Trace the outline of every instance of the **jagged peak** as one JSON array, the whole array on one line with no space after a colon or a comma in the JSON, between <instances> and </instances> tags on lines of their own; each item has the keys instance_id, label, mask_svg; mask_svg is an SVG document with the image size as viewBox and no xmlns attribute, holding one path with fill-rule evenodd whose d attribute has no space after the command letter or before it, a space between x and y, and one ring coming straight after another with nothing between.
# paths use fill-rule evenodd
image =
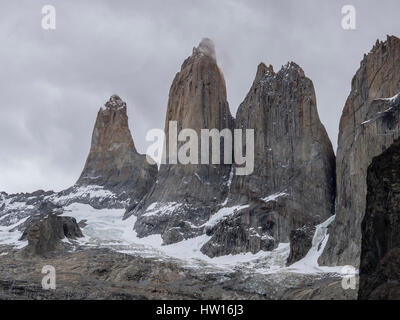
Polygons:
<instances>
[{"instance_id":1,"label":"jagged peak","mask_svg":"<svg viewBox=\"0 0 400 320\"><path fill-rule=\"evenodd\" d=\"M297 73L301 76L305 76L304 71L299 65L292 61L289 61L291 62L287 62L284 66L282 66L278 73L279 74L284 74L293 73L293 72Z\"/></svg>"},{"instance_id":2,"label":"jagged peak","mask_svg":"<svg viewBox=\"0 0 400 320\"><path fill-rule=\"evenodd\" d=\"M372 56L376 56L376 55L380 56L389 52L400 49L400 40L398 37L391 35L387 35L386 41L382 41L378 39L376 41L374 45L368 54L364 54L364 57L360 64L361 65L365 64L367 62L367 58Z\"/></svg>"},{"instance_id":3,"label":"jagged peak","mask_svg":"<svg viewBox=\"0 0 400 320\"><path fill-rule=\"evenodd\" d=\"M377 38L376 42L371 51L374 52L378 51L380 49L385 48L383 47L391 48L394 46L392 45L400 44L400 39L395 36L393 36L387 35L386 41L381 41L378 39Z\"/></svg>"},{"instance_id":4,"label":"jagged peak","mask_svg":"<svg viewBox=\"0 0 400 320\"><path fill-rule=\"evenodd\" d=\"M105 107L108 109L117 109L126 108L126 102L125 102L117 95L115 94L111 96L109 100L105 103Z\"/></svg>"},{"instance_id":5,"label":"jagged peak","mask_svg":"<svg viewBox=\"0 0 400 320\"><path fill-rule=\"evenodd\" d=\"M212 40L208 38L203 38L198 46L193 48L193 54L184 60L181 66L181 70L176 75L176 77L185 69L189 68L190 72L192 72L192 66L196 65L208 68L214 72L217 71L225 84L224 76L218 65L216 59L215 48L214 44Z\"/></svg>"},{"instance_id":6,"label":"jagged peak","mask_svg":"<svg viewBox=\"0 0 400 320\"><path fill-rule=\"evenodd\" d=\"M183 63L181 67L181 70L194 63L194 61L198 60L205 57L211 59L216 65L216 59L215 46L212 40L208 38L203 38L197 47L194 47L193 50L192 55L187 58Z\"/></svg>"},{"instance_id":7,"label":"jagged peak","mask_svg":"<svg viewBox=\"0 0 400 320\"><path fill-rule=\"evenodd\" d=\"M202 55L207 56L211 58L216 61L216 54L214 42L209 38L203 38L200 42L198 46L193 48L193 55Z\"/></svg>"},{"instance_id":8,"label":"jagged peak","mask_svg":"<svg viewBox=\"0 0 400 320\"><path fill-rule=\"evenodd\" d=\"M257 69L256 77L255 78L255 82L257 82L259 81L265 76L275 75L272 64L267 67L262 61L258 66Z\"/></svg>"},{"instance_id":9,"label":"jagged peak","mask_svg":"<svg viewBox=\"0 0 400 320\"><path fill-rule=\"evenodd\" d=\"M302 68L296 63L291 61L282 66L278 73L275 73L272 65L266 66L263 62L258 65L256 77L254 83L262 82L263 83L269 82L269 80L276 79L283 79L292 78L297 76L301 77L305 77L305 74Z\"/></svg>"}]
</instances>

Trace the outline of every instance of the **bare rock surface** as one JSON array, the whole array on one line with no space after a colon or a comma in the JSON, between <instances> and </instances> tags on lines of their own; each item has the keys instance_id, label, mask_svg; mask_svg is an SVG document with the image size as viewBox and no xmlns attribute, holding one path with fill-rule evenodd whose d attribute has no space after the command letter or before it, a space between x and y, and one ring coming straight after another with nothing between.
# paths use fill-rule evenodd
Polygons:
<instances>
[{"instance_id":1,"label":"bare rock surface","mask_svg":"<svg viewBox=\"0 0 400 320\"><path fill-rule=\"evenodd\" d=\"M51 213L27 227L26 231L20 240L28 239L28 244L24 249L24 254L28 254L44 256L54 251L59 247L61 240L65 238L72 239L83 237L83 235L75 219L71 217L59 217Z\"/></svg>"},{"instance_id":2,"label":"bare rock surface","mask_svg":"<svg viewBox=\"0 0 400 320\"><path fill-rule=\"evenodd\" d=\"M148 299L172 299L231 300L244 299L257 300L270 299L274 300L285 299L307 299L311 296L315 299L354 299L351 292L346 292L338 290L327 290L323 288L336 287L341 278L334 274L312 275L290 274L260 274L237 270L230 271L206 268L198 269L189 268L174 260L166 261L123 254L111 250L75 247L74 251L61 251L56 255L47 257L35 256L27 258L18 251L8 249L0 246L1 261L0 266L0 299L66 300L73 299L143 300ZM41 284L43 276L41 271L44 265L54 266L56 273L56 290L44 290Z\"/></svg>"},{"instance_id":3,"label":"bare rock surface","mask_svg":"<svg viewBox=\"0 0 400 320\"><path fill-rule=\"evenodd\" d=\"M340 123L337 156L337 197L336 218L331 228L328 242L324 252L320 259L320 263L326 265L352 265L358 268L360 259L361 243L361 222L364 216L366 205L367 185L366 180L368 167L371 163L373 158L387 149L400 134L400 39L389 35L385 42L378 41L369 53L364 56L359 69L353 78L351 92L344 107Z\"/></svg>"},{"instance_id":4,"label":"bare rock surface","mask_svg":"<svg viewBox=\"0 0 400 320\"><path fill-rule=\"evenodd\" d=\"M228 190L227 182L231 168L231 164L223 164L224 154L225 149L221 148L221 164L174 164L174 157L177 153L168 138L171 132L169 127L170 121L176 121L178 134L184 129L193 129L201 138L201 129L231 129L234 125L227 101L225 80L216 62L214 46L209 39L203 39L199 46L193 49L192 55L183 62L180 72L176 74L170 89L165 125L165 131L167 140L164 151L166 163L161 165L157 181L153 187L136 209L129 208L126 214L126 218L133 214L138 216L135 228L139 236L144 237L153 234L161 234L163 239L166 244L180 241L203 233L202 226L217 209L226 197ZM198 140L199 162L201 159L201 144ZM182 146L185 142L179 141L178 148ZM175 142L178 137L173 137Z\"/></svg>"},{"instance_id":5,"label":"bare rock surface","mask_svg":"<svg viewBox=\"0 0 400 320\"><path fill-rule=\"evenodd\" d=\"M113 95L105 105L105 107L99 110L93 131L90 151L84 168L81 175L76 184L78 186L100 186L107 190L111 191L118 196L119 200L129 200L132 207L136 205L148 191L155 181L157 173L157 166L149 164L145 155L141 155L137 152L129 129L126 103L118 95Z\"/></svg>"},{"instance_id":6,"label":"bare rock surface","mask_svg":"<svg viewBox=\"0 0 400 320\"><path fill-rule=\"evenodd\" d=\"M291 231L307 224L318 224L329 218L334 212L335 184L335 157L330 140L318 116L315 93L312 81L306 77L303 70L297 64L290 62L275 73L272 67L260 63L252 87L237 111L235 123L237 129L254 129L255 141L254 170L252 174L243 176L233 175L226 206L232 207L249 203L249 207L227 217L214 228L215 232L209 243L202 248L203 252L211 256L251 251L255 252L275 247L279 242L289 242Z\"/></svg>"}]
</instances>

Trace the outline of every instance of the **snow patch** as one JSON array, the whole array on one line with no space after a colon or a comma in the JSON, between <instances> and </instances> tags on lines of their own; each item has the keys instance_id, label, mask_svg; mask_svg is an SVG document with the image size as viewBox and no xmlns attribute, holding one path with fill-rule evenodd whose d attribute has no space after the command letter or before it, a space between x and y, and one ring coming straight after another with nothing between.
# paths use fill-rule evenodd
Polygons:
<instances>
[{"instance_id":1,"label":"snow patch","mask_svg":"<svg viewBox=\"0 0 400 320\"><path fill-rule=\"evenodd\" d=\"M9 197L11 198L3 198L1 202L0 201L1 206L4 205L4 207L3 211L18 210L30 210L34 208L35 207L31 205L27 205L26 202L18 201L14 201L14 197Z\"/></svg>"},{"instance_id":2,"label":"snow patch","mask_svg":"<svg viewBox=\"0 0 400 320\"><path fill-rule=\"evenodd\" d=\"M29 217L27 217L20 220L12 225L8 226L0 226L0 245L10 245L18 249L19 249L27 245L27 241L21 241L19 240L22 235L22 232L17 230L13 231L11 230L13 229L24 223L28 218Z\"/></svg>"},{"instance_id":3,"label":"snow patch","mask_svg":"<svg viewBox=\"0 0 400 320\"><path fill-rule=\"evenodd\" d=\"M289 253L288 245L277 247L280 249L269 252L260 251L256 254L248 253L211 258L203 254L200 250L202 246L210 240L211 236L203 235L189 239L170 245L164 245L160 235L153 235L143 238L139 238L133 228L138 217L133 216L123 221L124 209L94 209L90 205L75 203L65 208L66 210L62 215L74 217L77 221L86 220L87 225L82 230L84 237L77 239L78 243L91 247L106 247L122 253L164 259L180 259L182 263L189 267L196 268L202 268L206 265L216 268L222 268L232 270L234 266L267 256L280 255L283 247L287 249L284 250L285 260Z\"/></svg>"},{"instance_id":4,"label":"snow patch","mask_svg":"<svg viewBox=\"0 0 400 320\"><path fill-rule=\"evenodd\" d=\"M158 216L165 215L169 215L182 206L182 204L175 202L160 203L154 202L148 207L143 215L147 217L156 215Z\"/></svg>"},{"instance_id":5,"label":"snow patch","mask_svg":"<svg viewBox=\"0 0 400 320\"><path fill-rule=\"evenodd\" d=\"M394 96L390 98L385 98L375 99L377 100L381 100L393 102L394 101L398 98L400 97L400 93L399 93Z\"/></svg>"},{"instance_id":6,"label":"snow patch","mask_svg":"<svg viewBox=\"0 0 400 320\"><path fill-rule=\"evenodd\" d=\"M73 217L79 222L86 219L86 225L82 230L84 237L72 241L88 247L101 248L109 248L118 252L146 257L150 257L163 260L178 259L184 265L191 268L202 268L209 267L213 270L233 271L240 267L243 271L268 274L285 272L303 274L334 273L341 274L342 267L322 267L318 265L318 259L324 249L328 239L327 228L334 219L334 216L316 227L316 231L312 243L312 247L303 259L286 268L286 261L290 251L289 243L280 243L277 248L272 251L260 251L256 254L246 253L211 258L201 253L201 247L212 238L206 234L169 245L163 245L161 235L153 235L143 238L139 238L133 228L137 220L136 215L123 220L125 209L95 209L88 204L74 203L67 206L62 215ZM0 226L0 244L12 245L18 248L24 247L28 241L18 241L23 233L19 231L9 232L13 229L27 220L25 217L13 225L8 227ZM212 226L229 216L249 206L243 205L221 209L215 214L202 226ZM153 203L147 209L155 214L157 210L158 203ZM170 203L161 207L172 209L180 204ZM270 202L283 194L279 193L268 197ZM63 242L70 242L67 238Z\"/></svg>"},{"instance_id":7,"label":"snow patch","mask_svg":"<svg viewBox=\"0 0 400 320\"><path fill-rule=\"evenodd\" d=\"M47 199L51 201L55 204L64 205L78 198L88 198L92 199L97 198L103 199L104 198L116 198L116 195L112 192L103 188L102 186L92 185L88 185L90 186L78 187L70 193L66 195L60 195L58 194L50 196Z\"/></svg>"},{"instance_id":8,"label":"snow patch","mask_svg":"<svg viewBox=\"0 0 400 320\"><path fill-rule=\"evenodd\" d=\"M278 198L280 197L287 196L288 194L284 192L278 192L280 193L276 193L266 197L262 199L263 201L267 203L267 202L274 201Z\"/></svg>"},{"instance_id":9,"label":"snow patch","mask_svg":"<svg viewBox=\"0 0 400 320\"><path fill-rule=\"evenodd\" d=\"M202 225L202 226L207 227L212 227L216 225L221 221L234 214L245 208L249 207L249 205L238 205L236 206L230 207L226 207L222 208L213 215L211 217L207 222Z\"/></svg>"},{"instance_id":10,"label":"snow patch","mask_svg":"<svg viewBox=\"0 0 400 320\"><path fill-rule=\"evenodd\" d=\"M361 125L363 125L368 123L374 120L375 119L371 119L367 120L361 123Z\"/></svg>"}]
</instances>

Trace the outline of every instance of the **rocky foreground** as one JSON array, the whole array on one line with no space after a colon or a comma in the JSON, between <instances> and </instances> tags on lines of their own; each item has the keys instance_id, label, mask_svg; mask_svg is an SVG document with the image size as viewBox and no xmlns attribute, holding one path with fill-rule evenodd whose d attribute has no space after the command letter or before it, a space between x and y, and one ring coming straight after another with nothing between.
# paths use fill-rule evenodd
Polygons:
<instances>
[{"instance_id":1,"label":"rocky foreground","mask_svg":"<svg viewBox=\"0 0 400 320\"><path fill-rule=\"evenodd\" d=\"M131 229L136 217L123 221L124 209L95 209L90 204L89 198L99 194L89 194L82 198L86 203L72 203L58 209L54 215L52 208L38 216L24 218L7 227L0 227L0 292L0 299L356 299L357 291L353 289L343 291L340 269L319 269L316 262L326 240L326 223L318 226L311 242L304 243L297 237L291 246L297 253L302 252L295 263L288 267L289 248L288 243L271 252L261 252L256 255L223 257L219 260L211 259L201 253L200 248L209 238L196 238L190 243L180 243L169 246L163 246L161 237L148 241L131 235ZM41 273L43 266L51 266L55 268L56 276L56 290L43 290L42 280L45 275ZM307 258L300 258L308 252ZM21 196L14 199L22 200ZM14 205L8 203L7 207Z\"/></svg>"},{"instance_id":2,"label":"rocky foreground","mask_svg":"<svg viewBox=\"0 0 400 320\"><path fill-rule=\"evenodd\" d=\"M0 250L1 259L0 268L0 299L143 299L269 299L356 299L356 290L343 290L341 286L342 277L332 274L316 275L284 274L276 274L268 275L236 270L231 271L211 269L205 265L202 269L192 269L185 267L178 261L162 261L152 258L145 258L116 252L109 249L92 249L79 247L73 252L59 253L47 258L36 257L27 259L17 250L11 250L3 246ZM45 265L53 265L56 270L56 290L44 290L41 283L44 275L40 272Z\"/></svg>"}]
</instances>

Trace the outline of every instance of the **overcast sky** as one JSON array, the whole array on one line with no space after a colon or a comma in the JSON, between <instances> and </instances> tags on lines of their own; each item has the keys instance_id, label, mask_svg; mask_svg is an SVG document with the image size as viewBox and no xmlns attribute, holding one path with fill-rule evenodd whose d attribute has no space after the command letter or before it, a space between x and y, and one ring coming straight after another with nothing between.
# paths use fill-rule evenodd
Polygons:
<instances>
[{"instance_id":1,"label":"overcast sky","mask_svg":"<svg viewBox=\"0 0 400 320\"><path fill-rule=\"evenodd\" d=\"M251 86L259 62L273 65L276 71L288 61L296 61L314 83L320 117L336 149L339 118L350 88L351 79L358 67L364 53L368 52L377 39L386 39L386 34L400 35L400 0L372 1L322 1L318 0L308 1L238 1L233 0L187 1L164 0L156 1L105 1L0 0L0 189L9 192L24 192L42 189L57 191L72 185L80 175L89 149L92 130L98 110L113 93L119 94L128 104L129 123L137 149L144 154L149 143L145 141L145 133L152 128L163 128L170 84L183 61L203 37L209 37L215 42L218 62L225 76L229 103L233 116ZM42 6L47 4L54 5L57 11L56 30L47 32L41 28ZM346 4L354 5L357 13L356 30L343 30L341 26L341 7Z\"/></svg>"}]
</instances>

